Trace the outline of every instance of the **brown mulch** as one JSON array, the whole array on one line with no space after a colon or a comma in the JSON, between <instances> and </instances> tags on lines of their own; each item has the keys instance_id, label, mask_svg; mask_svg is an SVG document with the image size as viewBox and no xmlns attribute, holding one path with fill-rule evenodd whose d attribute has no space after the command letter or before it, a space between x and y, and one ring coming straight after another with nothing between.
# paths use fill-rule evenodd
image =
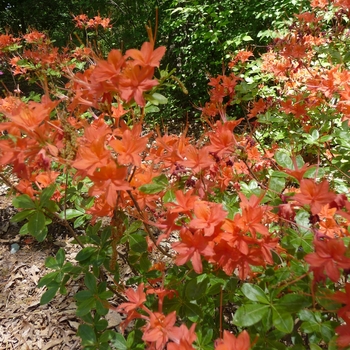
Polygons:
<instances>
[{"instance_id":1,"label":"brown mulch","mask_svg":"<svg viewBox=\"0 0 350 350\"><path fill-rule=\"evenodd\" d=\"M72 244L67 232L62 226L51 224L45 242L39 243L29 236L21 236L19 232L21 225L10 221L11 217L16 213L16 209L12 206L12 198L8 197L6 186L0 183L0 350L18 349L23 350L45 350L49 349L58 350L69 350L82 349L80 338L75 335L81 321L75 316L76 308L73 296L84 286L83 278L70 282L67 286L68 294L64 295L57 294L51 302L45 305L40 305L40 299L46 289L37 286L41 277L52 271L45 268L45 261L48 256L54 256L60 247L64 247L67 260L75 263L74 259L80 248ZM111 310L106 316L108 323L108 328L117 330L118 325L122 322L122 316ZM19 245L19 251L11 251L14 243ZM128 266L123 266L123 274L128 274Z\"/></svg>"},{"instance_id":2,"label":"brown mulch","mask_svg":"<svg viewBox=\"0 0 350 350\"><path fill-rule=\"evenodd\" d=\"M43 350L52 349L57 350L80 349L80 339L75 335L79 324L75 314L75 306L72 294L79 290L79 285L71 286L68 295L63 296L59 295L53 301L46 305L40 305L40 298L46 289L37 287L38 280L48 272L44 264L47 257L56 253L60 245L66 245L68 255L75 256L74 247L67 242L37 243L28 237L18 235L20 226L9 222L16 210L11 206L11 200L4 195L0 195L0 332L0 349L19 349L24 350L39 349ZM11 246L14 242L18 244L20 248L17 252L11 252Z\"/></svg>"}]
</instances>

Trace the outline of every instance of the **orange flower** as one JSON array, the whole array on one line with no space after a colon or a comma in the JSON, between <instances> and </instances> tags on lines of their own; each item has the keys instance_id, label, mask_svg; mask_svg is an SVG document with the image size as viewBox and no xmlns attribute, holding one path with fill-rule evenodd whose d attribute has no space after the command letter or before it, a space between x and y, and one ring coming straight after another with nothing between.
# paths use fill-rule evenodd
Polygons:
<instances>
[{"instance_id":1,"label":"orange flower","mask_svg":"<svg viewBox=\"0 0 350 350\"><path fill-rule=\"evenodd\" d=\"M192 189L185 193L184 194L182 190L177 190L175 193L177 204L172 202L167 203L166 202L165 207L170 208L169 212L172 213L180 213L189 214L192 209L193 211L194 203L198 200L198 196L197 196L193 194L194 190Z\"/></svg>"},{"instance_id":2,"label":"orange flower","mask_svg":"<svg viewBox=\"0 0 350 350\"><path fill-rule=\"evenodd\" d=\"M121 304L118 306L117 311L121 311L127 313L129 313L134 310L143 306L143 304L146 300L146 295L144 291L144 283L141 283L137 288L136 290L129 288L125 291L126 296L129 301Z\"/></svg>"},{"instance_id":3,"label":"orange flower","mask_svg":"<svg viewBox=\"0 0 350 350\"><path fill-rule=\"evenodd\" d=\"M221 204L203 201L198 201L194 203L194 213L196 218L192 219L189 226L194 229L204 229L204 236L211 236L214 232L217 227L221 226L227 216L227 212L223 209Z\"/></svg>"},{"instance_id":4,"label":"orange flower","mask_svg":"<svg viewBox=\"0 0 350 350\"><path fill-rule=\"evenodd\" d=\"M230 123L225 123L217 122L216 129L212 132L208 133L210 140L210 146L207 147L208 151L214 153L219 157L225 154L233 152L237 143L234 136L232 131L235 126L231 127ZM240 121L239 122L235 125L238 125Z\"/></svg>"},{"instance_id":5,"label":"orange flower","mask_svg":"<svg viewBox=\"0 0 350 350\"><path fill-rule=\"evenodd\" d=\"M236 214L234 220L239 228L244 232L250 232L253 237L256 237L256 234L259 233L268 237L269 233L267 227L262 224L264 213L267 208L260 205L260 202L263 198L263 194L259 197L252 195L249 200L241 193L239 194L241 201L240 206L243 214Z\"/></svg>"},{"instance_id":6,"label":"orange flower","mask_svg":"<svg viewBox=\"0 0 350 350\"><path fill-rule=\"evenodd\" d=\"M93 175L88 177L95 183L89 190L89 195L93 196L98 195L105 194L106 198L106 202L113 207L116 205L117 191L126 190L132 190L129 184L126 180L128 173L128 167L117 167L114 161L110 161L107 165L102 167L95 171Z\"/></svg>"},{"instance_id":7,"label":"orange flower","mask_svg":"<svg viewBox=\"0 0 350 350\"><path fill-rule=\"evenodd\" d=\"M148 140L148 136L140 137L142 127L141 124L136 124L131 130L127 129L123 132L121 140L117 139L112 141L108 144L118 153L117 159L119 164L125 165L130 164L137 166L141 166L141 157L139 154L145 150Z\"/></svg>"},{"instance_id":8,"label":"orange flower","mask_svg":"<svg viewBox=\"0 0 350 350\"><path fill-rule=\"evenodd\" d=\"M316 281L323 279L323 274L325 270L326 274L332 281L337 282L340 277L340 268L349 269L350 267L350 258L345 257L346 249L343 241L339 239L329 239L325 238L327 239L321 240L314 239L315 252L306 255L305 260L310 266L310 270L316 272L315 277Z\"/></svg>"},{"instance_id":9,"label":"orange flower","mask_svg":"<svg viewBox=\"0 0 350 350\"><path fill-rule=\"evenodd\" d=\"M237 337L237 338L232 334L229 332L225 330L224 333L224 338L217 341L217 346L216 344L215 350L249 350L251 346L249 334L245 331L241 332Z\"/></svg>"},{"instance_id":10,"label":"orange flower","mask_svg":"<svg viewBox=\"0 0 350 350\"><path fill-rule=\"evenodd\" d=\"M154 68L143 68L139 66L133 66L125 69L123 73L120 77L118 88L119 88L121 98L127 102L130 102L133 98L137 104L142 107L146 104L145 100L143 96L143 92L151 90L155 86L159 84L157 80L151 80L154 72Z\"/></svg>"},{"instance_id":11,"label":"orange flower","mask_svg":"<svg viewBox=\"0 0 350 350\"><path fill-rule=\"evenodd\" d=\"M26 42L31 44L34 43L38 43L42 42L45 38L45 34L39 32L34 30L34 31L31 32L25 35L23 35L23 37L26 41Z\"/></svg>"},{"instance_id":12,"label":"orange flower","mask_svg":"<svg viewBox=\"0 0 350 350\"><path fill-rule=\"evenodd\" d=\"M314 8L323 8L327 6L328 6L329 2L328 0L312 0L311 3L311 7Z\"/></svg>"},{"instance_id":13,"label":"orange flower","mask_svg":"<svg viewBox=\"0 0 350 350\"><path fill-rule=\"evenodd\" d=\"M140 50L135 49L131 49L127 50L125 55L130 57L134 59L134 64L137 64L143 67L159 67L160 63L160 61L164 55L166 50L165 46L158 47L158 48L154 50L154 46L152 43L148 42L144 42Z\"/></svg>"},{"instance_id":14,"label":"orange flower","mask_svg":"<svg viewBox=\"0 0 350 350\"><path fill-rule=\"evenodd\" d=\"M92 176L96 169L106 166L111 158L110 152L105 147L105 137L99 137L95 141L90 143L85 146L80 146L78 150L76 159L72 165L75 169L81 170L82 173Z\"/></svg>"},{"instance_id":15,"label":"orange flower","mask_svg":"<svg viewBox=\"0 0 350 350\"><path fill-rule=\"evenodd\" d=\"M267 106L266 102L261 98L257 101L254 101L253 106L253 108L251 108L250 112L248 115L249 118L252 118L259 114L264 112L266 110Z\"/></svg>"},{"instance_id":16,"label":"orange flower","mask_svg":"<svg viewBox=\"0 0 350 350\"><path fill-rule=\"evenodd\" d=\"M191 328L189 330L186 326L186 325L183 324L179 327L174 327L172 331L172 334L170 335L169 336L173 342L174 343L169 343L167 347L167 350L192 350L196 349L192 346L192 344L196 339L197 337L194 331L195 329L196 324L192 324Z\"/></svg>"},{"instance_id":17,"label":"orange flower","mask_svg":"<svg viewBox=\"0 0 350 350\"><path fill-rule=\"evenodd\" d=\"M105 82L109 82L116 85L119 76L121 71L121 69L125 62L125 59L122 54L120 50L111 50L108 56L107 60L99 60L95 68L92 73L91 78L92 82L96 83Z\"/></svg>"},{"instance_id":18,"label":"orange flower","mask_svg":"<svg viewBox=\"0 0 350 350\"><path fill-rule=\"evenodd\" d=\"M191 261L194 269L196 273L201 274L203 270L201 255L209 257L214 254L213 249L213 243L206 237L204 237L200 230L197 230L192 233L190 230L183 228L180 233L181 242L172 243L172 247L178 254L175 261L176 265L182 265L189 261Z\"/></svg>"},{"instance_id":19,"label":"orange flower","mask_svg":"<svg viewBox=\"0 0 350 350\"><path fill-rule=\"evenodd\" d=\"M338 333L337 345L341 348L348 348L350 344L350 321L345 324L340 326L335 329L336 333Z\"/></svg>"},{"instance_id":20,"label":"orange flower","mask_svg":"<svg viewBox=\"0 0 350 350\"><path fill-rule=\"evenodd\" d=\"M198 150L197 148L192 145L189 145L185 150L184 157L185 155L186 160L179 161L178 163L186 167L191 168L194 174L200 172L200 171L209 167L215 163L214 159L209 154L208 148L206 147L203 148Z\"/></svg>"},{"instance_id":21,"label":"orange flower","mask_svg":"<svg viewBox=\"0 0 350 350\"><path fill-rule=\"evenodd\" d=\"M338 291L334 293L331 297L331 299L345 305L337 312L338 316L343 318L344 319L349 318L350 316L350 283L346 283L345 288L345 292Z\"/></svg>"},{"instance_id":22,"label":"orange flower","mask_svg":"<svg viewBox=\"0 0 350 350\"><path fill-rule=\"evenodd\" d=\"M305 172L314 167L314 165L310 166L308 165L310 164L306 163L300 168L298 166L296 161L296 157L293 156L292 158L294 169L284 169L284 172L291 176L292 176L298 180L299 182L300 183L304 176Z\"/></svg>"},{"instance_id":23,"label":"orange flower","mask_svg":"<svg viewBox=\"0 0 350 350\"><path fill-rule=\"evenodd\" d=\"M5 114L5 116L11 120L11 124L10 127L15 127L24 132L29 136L35 139L40 139L42 136L44 140L47 139L46 135L41 135L41 132L38 132L39 126L49 120L51 111L56 107L59 101L52 101L47 97L43 95L41 102L35 102L31 101L27 104L22 103L20 102L16 103L16 107L11 110L8 110L1 108L1 112Z\"/></svg>"},{"instance_id":24,"label":"orange flower","mask_svg":"<svg viewBox=\"0 0 350 350\"><path fill-rule=\"evenodd\" d=\"M165 316L163 313L155 312L150 314L150 322L146 325L143 336L142 335L142 340L149 342L155 343L155 350L162 350L169 339L169 335L171 334L175 324L176 320L176 310Z\"/></svg>"},{"instance_id":25,"label":"orange flower","mask_svg":"<svg viewBox=\"0 0 350 350\"><path fill-rule=\"evenodd\" d=\"M234 60L235 61L241 61L242 63L246 62L249 58L249 57L254 56L252 52L250 51L248 51L242 50L238 52Z\"/></svg>"},{"instance_id":26,"label":"orange flower","mask_svg":"<svg viewBox=\"0 0 350 350\"><path fill-rule=\"evenodd\" d=\"M35 177L36 181L43 187L47 187L51 184L55 182L56 178L61 174L59 172L51 171L52 170L48 170L44 172L42 172Z\"/></svg>"},{"instance_id":27,"label":"orange flower","mask_svg":"<svg viewBox=\"0 0 350 350\"><path fill-rule=\"evenodd\" d=\"M335 193L329 191L329 183L324 179L321 184L316 184L314 180L310 179L302 179L300 182L300 191L302 192L297 194L292 198L302 205L310 205L310 208L313 215L315 215L319 213L324 205L331 203L336 197Z\"/></svg>"}]
</instances>

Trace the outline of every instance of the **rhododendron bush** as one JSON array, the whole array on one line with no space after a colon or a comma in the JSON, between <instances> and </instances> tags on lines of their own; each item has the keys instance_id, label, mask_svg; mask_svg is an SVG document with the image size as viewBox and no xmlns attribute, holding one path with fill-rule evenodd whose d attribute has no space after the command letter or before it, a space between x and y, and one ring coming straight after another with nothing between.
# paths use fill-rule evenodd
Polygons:
<instances>
[{"instance_id":1,"label":"rhododendron bush","mask_svg":"<svg viewBox=\"0 0 350 350\"><path fill-rule=\"evenodd\" d=\"M7 34L0 37L1 58L7 68L42 87L42 95L21 96L20 88L0 100L1 124L0 152L1 180L7 183L16 195L13 202L19 210L12 220L23 223L21 234L30 234L40 242L46 238L49 224L54 221L66 227L80 248L74 263L66 260L63 248L45 262L52 271L39 281L39 287L47 287L40 302L48 304L57 293L66 294L72 280L83 275L84 285L74 296L81 321L78 331L85 349L290 349L338 349L350 347L350 264L349 237L350 203L348 198L350 137L349 130L349 32L350 6L344 1L313 1L311 12L297 14L287 36L275 40L264 54L254 59L254 51L244 50L234 53L225 73L209 79L209 101L201 108L203 129L200 138L190 137L187 126L179 126L178 134L168 133L166 125L151 129L148 124L148 111L158 111L167 98L160 93L173 74L159 68L166 48L156 46L155 34L147 27L149 39L138 49L112 50L105 60L87 47L59 51L42 33L32 32L19 39ZM124 317L119 329L108 329L107 312L120 312ZM107 20L97 22L80 15L78 26L110 24ZM238 104L246 108L246 116L237 119L232 110ZM123 276L120 269L129 266L130 274Z\"/></svg>"}]
</instances>

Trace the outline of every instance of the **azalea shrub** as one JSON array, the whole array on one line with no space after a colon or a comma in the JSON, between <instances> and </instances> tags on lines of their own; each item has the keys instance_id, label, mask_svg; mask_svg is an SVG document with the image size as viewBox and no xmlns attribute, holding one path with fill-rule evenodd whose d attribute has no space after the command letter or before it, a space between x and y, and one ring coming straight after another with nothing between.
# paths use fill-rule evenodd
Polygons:
<instances>
[{"instance_id":1,"label":"azalea shrub","mask_svg":"<svg viewBox=\"0 0 350 350\"><path fill-rule=\"evenodd\" d=\"M208 102L199 108L202 114L200 138L191 136L186 125L180 126L177 134L170 134L164 125L151 128L147 122L148 113L159 113L167 98L161 93L173 73L159 68L166 48L156 46L155 33L147 26L149 40L138 49L111 50L105 60L88 47L58 50L43 33L35 32L16 38L8 34L0 36L3 67L41 85L42 95L21 96L20 88L0 100L1 124L0 157L1 178L16 195L12 203L19 210L12 220L23 223L20 234L33 236L40 242L46 239L49 225L54 221L65 227L80 250L73 261L66 261L64 248L59 249L55 257L48 257L46 267L53 270L40 280L39 287L47 287L40 303L49 303L57 293L67 294L72 281L81 280L81 289L74 295L77 316L82 320L78 332L84 349L216 349L345 349L350 347L350 273L349 222L350 218L349 185L349 71L348 38L350 11L347 2L312 0L311 11L294 15L288 34L275 40L264 54L254 58L254 51L244 50L233 53L231 61L222 76L210 77ZM124 315L117 329L109 329L106 314L115 312ZM88 26L92 19L80 15L77 26ZM244 118L237 119L234 114L235 105L246 111Z\"/></svg>"}]
</instances>

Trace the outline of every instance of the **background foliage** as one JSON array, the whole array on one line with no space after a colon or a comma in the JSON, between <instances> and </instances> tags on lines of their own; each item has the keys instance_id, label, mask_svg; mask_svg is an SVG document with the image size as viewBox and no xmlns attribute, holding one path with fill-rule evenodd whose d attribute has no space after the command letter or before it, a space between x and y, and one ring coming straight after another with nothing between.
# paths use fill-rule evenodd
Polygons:
<instances>
[{"instance_id":1,"label":"background foliage","mask_svg":"<svg viewBox=\"0 0 350 350\"><path fill-rule=\"evenodd\" d=\"M189 93L185 94L181 88L171 87L171 96L167 105L162 108L162 119L176 119L185 120L188 114L192 119L200 114L192 105L202 105L205 101L202 93L206 88L209 76L220 74L233 53L238 49L251 44L255 54L265 51L268 43L276 36L276 32L286 30L288 23L284 22L294 13L306 10L310 3L305 0L251 1L233 0L214 2L208 0L194 1L173 1L169 0L131 1L96 0L92 2L83 0L67 1L61 0L54 4L50 1L36 1L6 0L0 2L0 30L17 35L31 29L46 31L50 38L59 46L65 46L73 40L77 45L76 30L71 20L73 15L86 14L91 17L98 13L102 17L109 17L113 26L113 30L96 35L91 42L106 54L112 48L128 49L139 45L143 42L145 34L145 24L150 22L155 25L156 9L158 7L159 21L158 44L167 46L167 51L162 63L163 67L176 68L176 74ZM80 40L85 41L80 35Z\"/></svg>"},{"instance_id":2,"label":"background foliage","mask_svg":"<svg viewBox=\"0 0 350 350\"><path fill-rule=\"evenodd\" d=\"M40 242L46 238L48 225L54 221L66 226L80 248L74 263L66 261L64 250L47 259L46 266L53 270L38 283L47 289L40 302L47 303L58 293L65 294L70 281L83 275L84 285L74 296L82 323L78 332L86 349L217 349L328 349L345 348L349 346L350 306L349 198L349 67L348 8L339 0L333 5L321 0L313 0L313 10L292 17L293 6L302 11L308 5L294 2L264 3L264 10L252 1L247 8L240 2L233 11L225 1L215 6L205 3L167 3L166 17L160 16L158 39L168 45L165 61L171 70L176 65L178 77L188 86L189 100L203 98L202 121L206 128L199 138L190 138L179 127L173 135L159 127L152 133L146 116L159 110L171 95L169 109L160 112L165 121L172 121L170 111L181 117L187 108L170 84L177 81L167 69L157 70L166 47L155 48L150 30L149 39L138 51L125 34L123 25L116 26L124 51L111 50L106 61L101 57L111 44L103 38L113 32L109 27L81 26L80 40L98 49L95 54L88 47L60 50L43 34L34 32L18 37L2 35L2 56L12 71L41 85L45 94L21 97L18 90L1 100L0 166L17 174L20 183L12 186L21 194L13 200L19 210L13 221L27 220L20 234L31 234ZM123 331L133 319L132 330L124 336L109 328L105 316L110 309L124 314ZM118 3L121 13L138 12L144 16L150 16L152 6ZM132 273L125 279L120 276L120 264L128 264ZM236 50L242 45L251 42L252 51ZM100 218L108 216L112 224L102 227ZM270 32L260 26L261 20L275 30ZM210 83L196 95L205 77ZM130 22L135 36L142 27ZM281 33L266 48L265 43L275 37L276 29ZM173 249L165 252L162 242ZM76 228L83 228L82 234L76 234ZM123 19L115 16L115 24Z\"/></svg>"}]
</instances>

